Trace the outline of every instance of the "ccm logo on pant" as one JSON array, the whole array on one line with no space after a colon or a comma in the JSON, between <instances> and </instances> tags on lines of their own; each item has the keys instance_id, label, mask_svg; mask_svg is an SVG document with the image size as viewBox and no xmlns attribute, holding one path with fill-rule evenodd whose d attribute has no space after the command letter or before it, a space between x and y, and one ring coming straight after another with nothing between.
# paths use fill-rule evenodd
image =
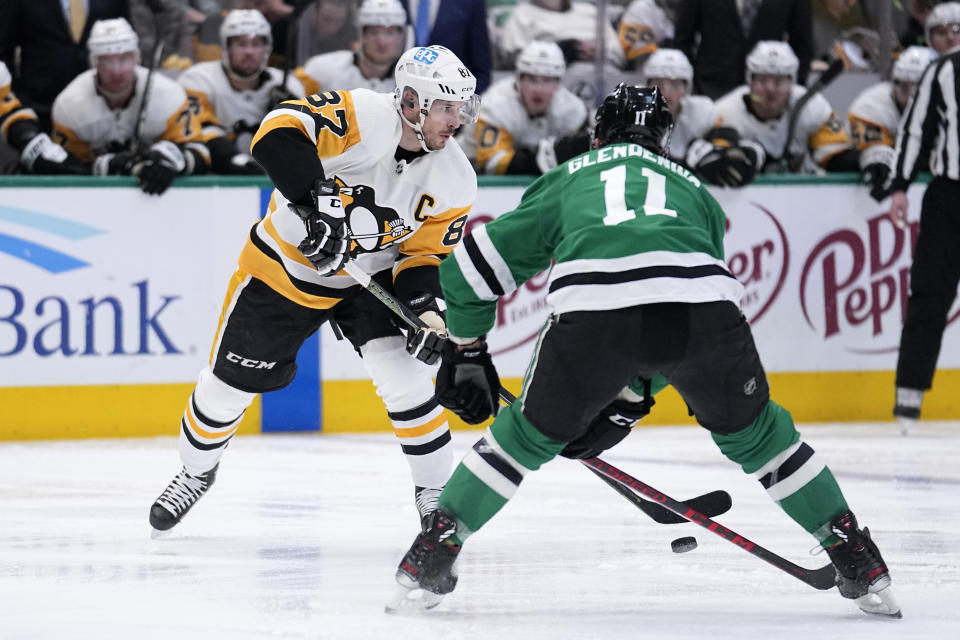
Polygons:
<instances>
[{"instance_id":1,"label":"ccm logo on pant","mask_svg":"<svg viewBox=\"0 0 960 640\"><path fill-rule=\"evenodd\" d=\"M232 352L228 352L226 359L231 362L239 364L244 367L258 369L271 369L275 366L276 362L268 362L250 359L239 356Z\"/></svg>"}]
</instances>

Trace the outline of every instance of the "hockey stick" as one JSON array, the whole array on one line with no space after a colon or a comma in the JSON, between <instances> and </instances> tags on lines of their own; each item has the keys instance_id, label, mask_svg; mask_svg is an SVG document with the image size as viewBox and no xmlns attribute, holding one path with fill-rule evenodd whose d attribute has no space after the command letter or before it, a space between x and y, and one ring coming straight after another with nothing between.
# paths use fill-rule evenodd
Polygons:
<instances>
[{"instance_id":1,"label":"hockey stick","mask_svg":"<svg viewBox=\"0 0 960 640\"><path fill-rule=\"evenodd\" d=\"M162 3L158 0L147 0L146 3L152 14L154 21L155 42L151 54L150 64L144 86L144 91L138 106L130 148L131 155L136 159L140 154L141 148L140 131L145 112L145 108L148 101L154 73L160 65L163 47L163 40L160 22L160 14L164 11Z\"/></svg>"},{"instance_id":2,"label":"hockey stick","mask_svg":"<svg viewBox=\"0 0 960 640\"><path fill-rule=\"evenodd\" d=\"M818 569L807 569L793 563L752 541L714 521L704 514L689 506L677 501L647 484L632 477L598 458L593 458L581 461L593 470L623 485L641 493L655 500L657 504L689 521L699 525L786 573L819 590L828 590L836 585L836 570L832 564L826 565Z\"/></svg>"},{"instance_id":3,"label":"hockey stick","mask_svg":"<svg viewBox=\"0 0 960 640\"><path fill-rule=\"evenodd\" d=\"M343 269L360 284L406 322L412 328L425 328L426 324L416 315L379 284L372 280L371 276L351 262L347 262ZM687 519L656 503L642 498L633 493L630 489L621 487L617 482L606 482L614 489L655 521L662 524L683 524ZM732 503L729 494L724 491L714 491L691 499L685 503L697 512L713 515L719 515L729 510ZM498 390L499 397L505 404L510 405L516 401L516 396L502 386ZM603 464L624 476L630 477L604 461ZM607 477L601 476L606 481Z\"/></svg>"},{"instance_id":4,"label":"hockey stick","mask_svg":"<svg viewBox=\"0 0 960 640\"><path fill-rule=\"evenodd\" d=\"M836 58L828 67L797 101L791 110L788 124L787 135L783 149L780 155L780 162L788 162L788 154L790 145L796 129L800 114L808 102L836 79L842 72L845 66L842 59Z\"/></svg>"}]
</instances>

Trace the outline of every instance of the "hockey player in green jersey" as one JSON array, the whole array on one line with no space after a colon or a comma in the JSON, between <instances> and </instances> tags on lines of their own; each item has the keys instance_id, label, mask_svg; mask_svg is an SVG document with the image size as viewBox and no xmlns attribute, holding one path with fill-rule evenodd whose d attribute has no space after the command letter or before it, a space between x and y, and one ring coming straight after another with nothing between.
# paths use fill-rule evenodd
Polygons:
<instances>
[{"instance_id":1,"label":"hockey player in green jersey","mask_svg":"<svg viewBox=\"0 0 960 640\"><path fill-rule=\"evenodd\" d=\"M542 175L525 193L518 208L473 231L440 267L449 334L437 380L437 400L472 424L497 414L493 424L462 460L440 496L439 506L402 560L396 576L400 587L390 606L397 608L434 606L457 585L454 563L463 543L497 513L516 492L524 476L557 456L590 458L620 441L649 406L649 390L638 386L638 379L664 380L674 386L725 455L759 480L773 500L824 547L836 567L839 592L869 613L900 617L888 570L867 529L860 529L830 470L796 430L789 413L773 401L749 326L738 308L742 287L724 263L725 213L694 174L664 157L673 121L658 89L620 85L602 104L596 116L595 148ZM498 414L499 380L483 339L494 324L497 298L513 291L553 262L547 299L553 310L539 335L519 400Z\"/></svg>"}]
</instances>

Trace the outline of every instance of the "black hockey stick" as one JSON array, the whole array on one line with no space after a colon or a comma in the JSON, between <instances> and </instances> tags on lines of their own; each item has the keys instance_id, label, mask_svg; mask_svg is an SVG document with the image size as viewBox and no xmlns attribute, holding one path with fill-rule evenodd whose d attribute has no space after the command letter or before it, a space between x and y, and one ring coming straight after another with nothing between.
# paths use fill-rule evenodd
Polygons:
<instances>
[{"instance_id":1,"label":"black hockey stick","mask_svg":"<svg viewBox=\"0 0 960 640\"><path fill-rule=\"evenodd\" d=\"M828 67L797 101L791 110L788 125L786 141L780 156L781 162L788 162L788 156L789 148L795 132L800 115L808 102L837 78L843 71L845 66L842 59L836 58Z\"/></svg>"},{"instance_id":2,"label":"black hockey stick","mask_svg":"<svg viewBox=\"0 0 960 640\"><path fill-rule=\"evenodd\" d=\"M154 21L155 42L151 54L150 64L144 86L143 94L138 106L130 147L130 151L135 159L139 157L141 150L140 130L145 113L153 78L156 68L160 66L163 47L163 36L160 21L160 14L165 10L160 0L147 0L146 3L152 14Z\"/></svg>"},{"instance_id":3,"label":"black hockey stick","mask_svg":"<svg viewBox=\"0 0 960 640\"><path fill-rule=\"evenodd\" d=\"M402 319L412 328L426 328L425 323L415 314L352 262L347 262L344 268L346 272ZM656 503L642 498L616 482L607 482L615 490L640 509L653 520L662 524L680 524L689 520ZM689 500L687 503L698 512L712 515L719 515L729 510L731 506L731 498L726 491L714 491ZM505 404L510 405L516 401L516 397L501 385L498 391L499 397ZM624 476L630 477L604 461L603 464ZM606 483L607 477L597 473Z\"/></svg>"},{"instance_id":4,"label":"black hockey stick","mask_svg":"<svg viewBox=\"0 0 960 640\"><path fill-rule=\"evenodd\" d=\"M818 569L807 569L797 565L716 522L701 512L666 495L647 484L632 477L598 458L593 458L581 461L595 471L627 487L644 494L654 500L657 504L684 519L699 525L786 573L819 590L828 590L836 585L836 570L832 564L826 565Z\"/></svg>"}]
</instances>

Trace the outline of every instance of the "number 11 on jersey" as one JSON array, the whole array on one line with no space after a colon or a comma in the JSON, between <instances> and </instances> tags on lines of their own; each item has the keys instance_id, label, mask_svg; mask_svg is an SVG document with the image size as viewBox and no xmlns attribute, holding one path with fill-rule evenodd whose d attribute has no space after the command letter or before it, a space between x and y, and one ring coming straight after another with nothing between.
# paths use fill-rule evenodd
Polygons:
<instances>
[{"instance_id":1,"label":"number 11 on jersey","mask_svg":"<svg viewBox=\"0 0 960 640\"><path fill-rule=\"evenodd\" d=\"M619 165L601 172L600 178L604 185L604 201L606 212L603 222L607 225L616 225L636 217L636 212L626 207L626 165ZM676 211L665 208L666 200L666 180L665 176L645 166L642 170L643 177L647 179L647 184L643 206L643 215L664 215L676 217Z\"/></svg>"}]
</instances>

